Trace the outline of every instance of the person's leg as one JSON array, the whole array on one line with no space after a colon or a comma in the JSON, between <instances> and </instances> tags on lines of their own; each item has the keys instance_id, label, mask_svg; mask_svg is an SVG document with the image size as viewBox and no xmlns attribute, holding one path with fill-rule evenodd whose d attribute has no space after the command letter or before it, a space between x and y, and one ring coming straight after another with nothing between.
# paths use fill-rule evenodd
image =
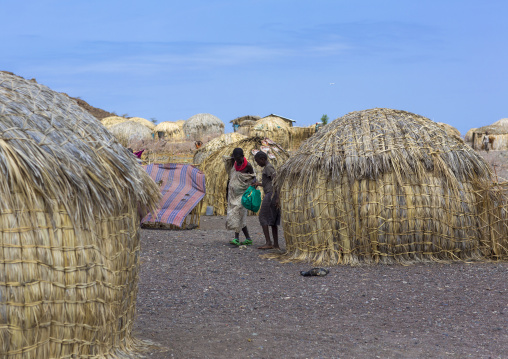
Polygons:
<instances>
[{"instance_id":1,"label":"person's leg","mask_svg":"<svg viewBox=\"0 0 508 359\"><path fill-rule=\"evenodd\" d=\"M278 241L278 226L276 225L274 225L270 227L272 227L273 243L273 248L276 249L280 249Z\"/></svg>"},{"instance_id":2,"label":"person's leg","mask_svg":"<svg viewBox=\"0 0 508 359\"><path fill-rule=\"evenodd\" d=\"M246 239L244 240L246 241L241 242L241 244L246 245L251 245L252 243L252 241L249 234L247 227L245 226L246 227L242 228L242 232L244 233Z\"/></svg>"},{"instance_id":3,"label":"person's leg","mask_svg":"<svg viewBox=\"0 0 508 359\"><path fill-rule=\"evenodd\" d=\"M270 237L269 230L269 226L267 225L263 225L262 227L264 235L265 235L265 241L266 241L265 245L257 248L259 249L271 249L273 248L272 243Z\"/></svg>"},{"instance_id":4,"label":"person's leg","mask_svg":"<svg viewBox=\"0 0 508 359\"><path fill-rule=\"evenodd\" d=\"M230 244L237 245L237 246L240 245L239 236L239 232L235 232L235 238L229 242Z\"/></svg>"}]
</instances>

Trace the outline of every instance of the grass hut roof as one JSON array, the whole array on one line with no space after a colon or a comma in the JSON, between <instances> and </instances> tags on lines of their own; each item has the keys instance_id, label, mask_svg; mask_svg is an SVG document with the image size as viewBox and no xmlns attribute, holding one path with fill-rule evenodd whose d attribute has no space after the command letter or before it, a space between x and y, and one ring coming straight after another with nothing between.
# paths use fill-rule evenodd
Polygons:
<instances>
[{"instance_id":1,"label":"grass hut roof","mask_svg":"<svg viewBox=\"0 0 508 359\"><path fill-rule=\"evenodd\" d=\"M270 115L264 117L261 119L276 119L274 118L281 120L289 126L293 126L293 125L296 121L285 117L274 114L270 114Z\"/></svg>"},{"instance_id":2,"label":"grass hut roof","mask_svg":"<svg viewBox=\"0 0 508 359\"><path fill-rule=\"evenodd\" d=\"M262 172L262 168L258 166L254 160L254 156L257 151L262 150L267 153L271 162L277 170L289 157L288 153L281 147L277 144L270 140L259 137L248 137L227 145L214 152L203 161L199 167L201 171L205 173L206 185L205 205L214 206L214 215L225 215L227 206L226 192L229 174L229 169L233 166L232 154L233 150L238 147L243 149L245 156L254 169L259 180Z\"/></svg>"},{"instance_id":3,"label":"grass hut roof","mask_svg":"<svg viewBox=\"0 0 508 359\"><path fill-rule=\"evenodd\" d=\"M224 133L224 129L225 125L220 119L210 114L205 113L201 113L193 116L186 120L183 126L186 138L192 140L201 140L205 136L218 136Z\"/></svg>"},{"instance_id":4,"label":"grass hut roof","mask_svg":"<svg viewBox=\"0 0 508 359\"><path fill-rule=\"evenodd\" d=\"M160 194L159 189L135 160L94 117L65 95L51 90L47 87L10 74L0 73L0 175L1 197L0 244L2 248L0 294L2 304L0 353L6 358L107 357L135 357L131 334L134 318L139 266L139 221L138 208L155 208Z\"/></svg>"},{"instance_id":5,"label":"grass hut roof","mask_svg":"<svg viewBox=\"0 0 508 359\"><path fill-rule=\"evenodd\" d=\"M209 155L223 147L247 137L243 135L238 133L227 133L229 134L224 134L209 141L202 147L195 152L193 159L193 164L201 164Z\"/></svg>"},{"instance_id":6,"label":"grass hut roof","mask_svg":"<svg viewBox=\"0 0 508 359\"><path fill-rule=\"evenodd\" d=\"M139 123L147 127L151 130L153 131L154 130L156 126L153 122L148 120L144 118L138 117L132 117L127 120Z\"/></svg>"},{"instance_id":7,"label":"grass hut roof","mask_svg":"<svg viewBox=\"0 0 508 359\"><path fill-rule=\"evenodd\" d=\"M277 117L271 117L263 118L256 122L254 126L251 127L249 132L251 136L256 136L260 137L269 138L276 142L284 148L287 149L290 147L291 141L291 135L290 128L285 121Z\"/></svg>"},{"instance_id":8,"label":"grass hut roof","mask_svg":"<svg viewBox=\"0 0 508 359\"><path fill-rule=\"evenodd\" d=\"M158 124L155 127L154 131L157 132L164 132L166 140L167 139L176 139L174 140L182 139L185 137L182 129L179 125L174 122L165 121Z\"/></svg>"},{"instance_id":9,"label":"grass hut roof","mask_svg":"<svg viewBox=\"0 0 508 359\"><path fill-rule=\"evenodd\" d=\"M101 120L101 122L106 128L110 128L110 127L119 123L121 123L129 121L127 118L118 116L109 116L111 117L107 117Z\"/></svg>"},{"instance_id":10,"label":"grass hut roof","mask_svg":"<svg viewBox=\"0 0 508 359\"><path fill-rule=\"evenodd\" d=\"M461 135L460 131L456 128L446 123L441 122L437 122L437 124L444 128L446 132L450 135L461 137Z\"/></svg>"},{"instance_id":11,"label":"grass hut roof","mask_svg":"<svg viewBox=\"0 0 508 359\"><path fill-rule=\"evenodd\" d=\"M474 132L479 128L471 128L470 131L469 129L465 135L464 140L467 142L472 142Z\"/></svg>"},{"instance_id":12,"label":"grass hut roof","mask_svg":"<svg viewBox=\"0 0 508 359\"><path fill-rule=\"evenodd\" d=\"M183 130L183 125L185 124L185 120L179 120L175 121L175 123L176 124Z\"/></svg>"},{"instance_id":13,"label":"grass hut roof","mask_svg":"<svg viewBox=\"0 0 508 359\"><path fill-rule=\"evenodd\" d=\"M409 112L387 109L373 109L350 113L328 124L301 145L298 151L279 169L276 184L280 197L284 233L287 250L285 260L301 260L332 264L352 264L360 262L408 262L426 260L450 260L488 257L494 253L506 256L508 241L506 207L500 207L501 199L490 193L492 174L488 164L473 150L457 137L448 135L442 127L427 118ZM494 235L487 229L490 223L501 224Z\"/></svg>"},{"instance_id":14,"label":"grass hut roof","mask_svg":"<svg viewBox=\"0 0 508 359\"><path fill-rule=\"evenodd\" d=\"M489 136L490 149L495 150L508 150L508 119L502 119L490 125L475 129L471 135L471 139L470 142L474 149L478 149L483 148L483 137L487 132Z\"/></svg>"},{"instance_id":15,"label":"grass hut roof","mask_svg":"<svg viewBox=\"0 0 508 359\"><path fill-rule=\"evenodd\" d=\"M127 121L112 126L108 129L123 146L128 147L131 142L142 140L152 140L152 131L147 127L140 123L132 121Z\"/></svg>"},{"instance_id":16,"label":"grass hut roof","mask_svg":"<svg viewBox=\"0 0 508 359\"><path fill-rule=\"evenodd\" d=\"M230 121L233 125L241 125L246 121L251 121L255 122L259 120L261 116L257 116L247 115L245 116L238 117Z\"/></svg>"},{"instance_id":17,"label":"grass hut roof","mask_svg":"<svg viewBox=\"0 0 508 359\"><path fill-rule=\"evenodd\" d=\"M508 119L505 118L498 121L490 125L485 126L478 128L475 132L484 134L483 133L487 132L492 135L503 135L508 134Z\"/></svg>"}]
</instances>

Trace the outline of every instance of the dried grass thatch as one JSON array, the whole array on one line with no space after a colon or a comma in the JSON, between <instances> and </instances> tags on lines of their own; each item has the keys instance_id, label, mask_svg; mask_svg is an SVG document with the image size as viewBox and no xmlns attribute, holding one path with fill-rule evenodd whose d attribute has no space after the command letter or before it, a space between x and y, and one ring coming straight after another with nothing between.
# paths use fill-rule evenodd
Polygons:
<instances>
[{"instance_id":1,"label":"dried grass thatch","mask_svg":"<svg viewBox=\"0 0 508 359\"><path fill-rule=\"evenodd\" d=\"M207 136L211 136L215 137L219 136L224 133L224 123L218 118L210 114L205 113L201 113L193 116L186 120L183 126L184 132L187 139L192 141L203 140L203 137Z\"/></svg>"},{"instance_id":2,"label":"dried grass thatch","mask_svg":"<svg viewBox=\"0 0 508 359\"><path fill-rule=\"evenodd\" d=\"M508 119L504 118L490 125L475 129L471 133L469 142L474 149L483 149L483 139L484 135L488 132L490 145L490 149L495 150L508 150Z\"/></svg>"},{"instance_id":3,"label":"dried grass thatch","mask_svg":"<svg viewBox=\"0 0 508 359\"><path fill-rule=\"evenodd\" d=\"M472 143L473 135L477 128L471 128L471 129L467 131L464 137L464 141L468 143Z\"/></svg>"},{"instance_id":4,"label":"dried grass thatch","mask_svg":"<svg viewBox=\"0 0 508 359\"><path fill-rule=\"evenodd\" d=\"M269 138L276 142L285 149L289 149L291 145L291 135L290 128L286 122L277 117L273 116L269 116L264 118L257 121L255 125L250 128L249 135L254 136L266 138Z\"/></svg>"},{"instance_id":5,"label":"dried grass thatch","mask_svg":"<svg viewBox=\"0 0 508 359\"><path fill-rule=\"evenodd\" d=\"M101 122L105 127L109 129L112 126L121 123L129 121L127 118L118 116L109 116L111 117L107 117L101 120Z\"/></svg>"},{"instance_id":6,"label":"dried grass thatch","mask_svg":"<svg viewBox=\"0 0 508 359\"><path fill-rule=\"evenodd\" d=\"M456 128L446 123L441 122L437 122L437 124L444 128L448 135L454 136L461 137L461 135L460 131Z\"/></svg>"},{"instance_id":7,"label":"dried grass thatch","mask_svg":"<svg viewBox=\"0 0 508 359\"><path fill-rule=\"evenodd\" d=\"M127 121L112 126L108 129L123 146L128 147L130 142L138 141L142 140L147 141L152 139L152 131L147 127L140 123L131 121Z\"/></svg>"},{"instance_id":8,"label":"dried grass thatch","mask_svg":"<svg viewBox=\"0 0 508 359\"><path fill-rule=\"evenodd\" d=\"M228 133L215 138L208 142L202 147L195 152L193 159L193 164L201 164L209 155L218 150L232 143L240 140L246 138L244 135L236 133Z\"/></svg>"},{"instance_id":9,"label":"dried grass thatch","mask_svg":"<svg viewBox=\"0 0 508 359\"><path fill-rule=\"evenodd\" d=\"M275 187L279 190L287 252L282 258L286 260L299 260L330 264L381 263L490 258L506 258L508 245L508 224L506 199L492 182L492 174L488 164L474 151L461 140L446 133L443 128L427 118L407 112L387 109L372 109L347 114L327 125L300 146L299 150L279 169Z\"/></svg>"},{"instance_id":10,"label":"dried grass thatch","mask_svg":"<svg viewBox=\"0 0 508 359\"><path fill-rule=\"evenodd\" d=\"M1 252L0 293L0 358L136 358L136 342L131 336L135 312L139 266L139 222L138 207L154 209L160 194L159 189L132 157L96 119L63 94L55 92L44 86L6 73L0 73L0 181L1 191L0 212Z\"/></svg>"},{"instance_id":11,"label":"dried grass thatch","mask_svg":"<svg viewBox=\"0 0 508 359\"><path fill-rule=\"evenodd\" d=\"M175 123L176 124L183 130L183 125L185 124L185 120L179 120L175 121Z\"/></svg>"},{"instance_id":12,"label":"dried grass thatch","mask_svg":"<svg viewBox=\"0 0 508 359\"><path fill-rule=\"evenodd\" d=\"M248 121L251 122L255 122L259 120L261 116L257 116L247 115L245 116L238 117L230 121L233 125L239 125L241 126L244 122Z\"/></svg>"},{"instance_id":13,"label":"dried grass thatch","mask_svg":"<svg viewBox=\"0 0 508 359\"><path fill-rule=\"evenodd\" d=\"M183 140L185 137L182 127L177 124L174 122L165 121L158 124L157 125L154 130L156 132L162 132L164 133L164 137L165 139L174 140Z\"/></svg>"},{"instance_id":14,"label":"dried grass thatch","mask_svg":"<svg viewBox=\"0 0 508 359\"><path fill-rule=\"evenodd\" d=\"M209 206L214 206L214 215L226 215L227 203L226 199L229 170L233 166L233 161L231 157L234 148L239 147L243 149L245 156L254 168L259 180L262 172L262 168L258 166L254 160L254 153L260 149L268 153L269 159L277 170L289 157L288 153L281 147L277 144L270 140L257 137L249 137L230 144L214 152L203 161L199 167L201 171L205 173L206 183L206 194L204 200L204 207Z\"/></svg>"},{"instance_id":15,"label":"dried grass thatch","mask_svg":"<svg viewBox=\"0 0 508 359\"><path fill-rule=\"evenodd\" d=\"M151 121L144 118L138 117L132 117L127 120L132 121L141 124L147 127L151 130L153 131L155 129L156 125Z\"/></svg>"},{"instance_id":16,"label":"dried grass thatch","mask_svg":"<svg viewBox=\"0 0 508 359\"><path fill-rule=\"evenodd\" d=\"M316 131L316 130L315 126L311 126L309 127L290 127L290 148L294 150L299 148L302 142L306 140L312 136Z\"/></svg>"}]
</instances>

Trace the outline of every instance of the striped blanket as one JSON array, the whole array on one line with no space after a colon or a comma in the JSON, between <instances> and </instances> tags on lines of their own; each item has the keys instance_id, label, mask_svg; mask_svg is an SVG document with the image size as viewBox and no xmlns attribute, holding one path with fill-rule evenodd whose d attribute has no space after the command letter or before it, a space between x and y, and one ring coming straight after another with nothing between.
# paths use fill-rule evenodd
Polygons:
<instances>
[{"instance_id":1,"label":"striped blanket","mask_svg":"<svg viewBox=\"0 0 508 359\"><path fill-rule=\"evenodd\" d=\"M185 218L202 199L205 195L205 175L195 167L189 165L177 164L152 164L143 167L149 175L160 187L162 196L156 213L149 213L142 221L142 223L150 223L161 222L174 225L181 227Z\"/></svg>"}]
</instances>

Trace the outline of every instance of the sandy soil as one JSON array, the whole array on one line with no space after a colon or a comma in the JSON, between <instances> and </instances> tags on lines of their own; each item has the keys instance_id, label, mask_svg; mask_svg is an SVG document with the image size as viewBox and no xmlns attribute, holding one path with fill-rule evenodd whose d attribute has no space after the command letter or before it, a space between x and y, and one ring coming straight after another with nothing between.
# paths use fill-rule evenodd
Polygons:
<instances>
[{"instance_id":1,"label":"sandy soil","mask_svg":"<svg viewBox=\"0 0 508 359\"><path fill-rule=\"evenodd\" d=\"M166 348L148 353L149 358L506 358L508 337L508 263L491 263L421 264L409 266L333 267L327 277L302 277L298 272L312 268L306 264L284 264L260 258L255 246L242 249L230 247L231 232L224 230L224 217L203 217L201 229L187 231L165 230L142 230L141 268L135 334L138 338L152 340ZM249 217L249 227L256 246L263 243L261 230L256 217Z\"/></svg>"}]
</instances>

